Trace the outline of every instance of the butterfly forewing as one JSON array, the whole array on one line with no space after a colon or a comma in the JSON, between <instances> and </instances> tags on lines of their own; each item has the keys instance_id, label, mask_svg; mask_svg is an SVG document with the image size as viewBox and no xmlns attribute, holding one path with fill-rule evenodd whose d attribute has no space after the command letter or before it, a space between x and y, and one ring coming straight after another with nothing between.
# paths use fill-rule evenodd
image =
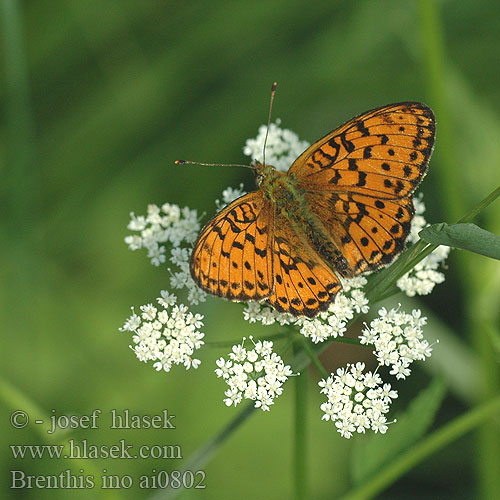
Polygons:
<instances>
[{"instance_id":1,"label":"butterfly forewing","mask_svg":"<svg viewBox=\"0 0 500 500\"><path fill-rule=\"evenodd\" d=\"M298 184L309 190L324 190L338 192L358 193L383 199L401 198L410 196L425 174L434 143L435 129L434 115L428 107L420 103L412 103L408 102L380 107L354 118L325 136L305 151L290 167L289 174L296 178Z\"/></svg>"},{"instance_id":2,"label":"butterfly forewing","mask_svg":"<svg viewBox=\"0 0 500 500\"><path fill-rule=\"evenodd\" d=\"M271 295L273 280L271 244L272 240L272 207L259 190L245 195L234 201L220 212L204 227L194 248L191 259L191 274L196 283L206 292L236 301L261 300Z\"/></svg>"}]
</instances>

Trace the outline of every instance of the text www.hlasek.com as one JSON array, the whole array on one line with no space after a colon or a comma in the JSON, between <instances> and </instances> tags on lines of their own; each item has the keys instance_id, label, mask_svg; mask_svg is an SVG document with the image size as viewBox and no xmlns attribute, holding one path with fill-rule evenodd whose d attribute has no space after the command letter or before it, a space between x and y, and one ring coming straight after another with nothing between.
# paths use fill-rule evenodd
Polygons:
<instances>
[{"instance_id":1,"label":"text www.hlasek.com","mask_svg":"<svg viewBox=\"0 0 500 500\"><path fill-rule=\"evenodd\" d=\"M35 459L49 458L52 459L103 459L107 458L118 459L144 459L148 458L159 459L183 459L180 445L140 445L134 453L134 445L129 445L122 439L117 444L111 445L97 445L89 444L85 439L79 442L70 439L67 445L10 445L13 458L18 459L30 458Z\"/></svg>"}]
</instances>

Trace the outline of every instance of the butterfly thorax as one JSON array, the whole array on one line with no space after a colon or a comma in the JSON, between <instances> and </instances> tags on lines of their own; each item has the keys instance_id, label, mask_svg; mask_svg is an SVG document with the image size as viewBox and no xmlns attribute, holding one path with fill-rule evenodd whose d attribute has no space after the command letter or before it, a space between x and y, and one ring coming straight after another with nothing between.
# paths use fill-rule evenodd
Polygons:
<instances>
[{"instance_id":1,"label":"butterfly thorax","mask_svg":"<svg viewBox=\"0 0 500 500\"><path fill-rule=\"evenodd\" d=\"M290 212L297 210L304 200L304 194L302 190L296 186L292 179L285 173L277 170L272 166L259 164L258 177L257 181L260 189L264 195L273 205L278 212L288 216Z\"/></svg>"},{"instance_id":2,"label":"butterfly thorax","mask_svg":"<svg viewBox=\"0 0 500 500\"><path fill-rule=\"evenodd\" d=\"M299 185L294 177L286 173L278 171L273 166L258 164L259 186L264 195L273 205L276 219L283 217L290 223L295 233L299 236L313 248L341 275L348 276L352 274L347 262L333 242L331 232L315 214L310 208L305 189Z\"/></svg>"}]
</instances>

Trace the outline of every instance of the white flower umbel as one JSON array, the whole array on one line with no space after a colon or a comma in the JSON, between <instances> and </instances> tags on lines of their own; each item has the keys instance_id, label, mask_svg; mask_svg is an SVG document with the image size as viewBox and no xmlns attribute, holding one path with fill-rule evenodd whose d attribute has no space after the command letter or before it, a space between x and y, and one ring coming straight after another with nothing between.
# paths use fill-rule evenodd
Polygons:
<instances>
[{"instance_id":1,"label":"white flower umbel","mask_svg":"<svg viewBox=\"0 0 500 500\"><path fill-rule=\"evenodd\" d=\"M295 133L287 129L283 129L279 127L281 122L278 118L275 123L270 123L265 154L266 158L266 163L273 166L278 170L286 172L295 159L310 145L307 141L301 141ZM256 139L248 139L243 150L244 154L250 157L251 160L257 160L263 163L263 149L267 126L263 124L259 129Z\"/></svg>"},{"instance_id":2,"label":"white flower umbel","mask_svg":"<svg viewBox=\"0 0 500 500\"><path fill-rule=\"evenodd\" d=\"M273 351L273 343L269 341L259 341L255 343L250 336L254 348L247 350L244 346L245 340L244 338L242 344L233 346L228 361L221 357L216 362L217 368L215 372L218 378L223 378L229 388L225 392L224 403L228 406L239 404L244 399L255 400L255 407L268 412L270 405L274 404L274 400L283 392L283 383L293 374L289 365L285 365L280 356Z\"/></svg>"},{"instance_id":3,"label":"white flower umbel","mask_svg":"<svg viewBox=\"0 0 500 500\"><path fill-rule=\"evenodd\" d=\"M190 313L186 305L174 305L176 301L175 296L163 290L157 300L159 307L149 304L140 307L141 315L134 313L126 321L120 331L127 331L133 333L132 339L134 344L130 346L140 361L153 361L154 368L168 372L173 365L184 365L186 369L199 367L201 360L193 358L194 352L204 344L203 340L204 334L198 330L203 327L203 315Z\"/></svg>"},{"instance_id":4,"label":"white flower umbel","mask_svg":"<svg viewBox=\"0 0 500 500\"><path fill-rule=\"evenodd\" d=\"M391 366L390 374L395 375L397 379L404 379L411 374L410 365L416 360L424 360L432 355L432 346L423 338L422 327L427 323L427 318L421 316L421 310L413 310L411 314L400 312L399 308L388 311L383 307L378 311L379 317L373 320L368 328L366 324L360 339L361 344L372 345L376 348L373 352L381 365Z\"/></svg>"},{"instance_id":5,"label":"white flower umbel","mask_svg":"<svg viewBox=\"0 0 500 500\"><path fill-rule=\"evenodd\" d=\"M441 283L445 280L444 274L438 271L448 256L451 248L442 245L437 248L397 281L397 287L410 297L417 295L426 295L431 293L435 285ZM421 195L413 198L415 210L415 215L412 222L410 235L407 239L408 243L416 243L419 239L418 233L428 224L423 215L425 211L425 206Z\"/></svg>"},{"instance_id":6,"label":"white flower umbel","mask_svg":"<svg viewBox=\"0 0 500 500\"><path fill-rule=\"evenodd\" d=\"M251 323L259 322L265 325L271 325L275 323L282 325L294 324L300 327L300 333L309 338L315 343L322 342L331 337L335 338L344 334L347 328L347 323L354 317L355 313L365 313L369 311L368 301L362 289L368 283L365 277L359 276L354 278L342 281L343 289L337 295L327 310L322 312L312 319L304 317L295 317L290 314L281 313L262 303L248 303L243 312L245 320Z\"/></svg>"},{"instance_id":7,"label":"white flower umbel","mask_svg":"<svg viewBox=\"0 0 500 500\"><path fill-rule=\"evenodd\" d=\"M349 364L344 368L337 369L336 374L332 374L325 380L321 380L318 384L321 388L321 393L326 394L327 400L320 407L324 414L321 419L334 422L339 433L346 438L350 438L354 432L363 433L368 429L382 433L386 433L388 424L385 414L389 411L390 403L399 396L396 391L392 389L389 383L384 384L378 373L364 372L365 367L364 363L359 362L355 364Z\"/></svg>"},{"instance_id":8,"label":"white flower umbel","mask_svg":"<svg viewBox=\"0 0 500 500\"><path fill-rule=\"evenodd\" d=\"M189 262L192 246L196 239L200 230L197 212L187 207L181 208L177 205L165 203L161 208L154 204L148 205L147 216L137 216L131 212L131 220L127 228L140 234L126 236L125 241L131 250L146 249L153 265L158 266L166 261L166 248L164 244L170 244L170 255L169 260L176 268L169 268L170 274L170 286L174 289L186 288L188 292L188 301L195 305L206 300L206 294L196 284L191 277L189 269Z\"/></svg>"}]
</instances>

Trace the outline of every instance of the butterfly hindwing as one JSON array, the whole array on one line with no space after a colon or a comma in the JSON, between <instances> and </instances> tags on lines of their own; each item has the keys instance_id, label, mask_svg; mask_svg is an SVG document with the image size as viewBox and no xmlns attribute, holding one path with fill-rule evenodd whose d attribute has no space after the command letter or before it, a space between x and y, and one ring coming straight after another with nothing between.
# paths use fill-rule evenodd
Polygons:
<instances>
[{"instance_id":1,"label":"butterfly hindwing","mask_svg":"<svg viewBox=\"0 0 500 500\"><path fill-rule=\"evenodd\" d=\"M194 247L191 259L191 274L196 283L206 292L236 301L260 300L269 296L272 289L272 255L271 251L272 231L272 208L260 191L255 191L238 198L220 212L204 227Z\"/></svg>"},{"instance_id":2,"label":"butterfly hindwing","mask_svg":"<svg viewBox=\"0 0 500 500\"><path fill-rule=\"evenodd\" d=\"M347 261L348 269L336 271L347 278L368 270L374 270L381 266L390 262L403 248L411 227L411 222L414 212L412 199L408 198L392 200L382 200L363 195L329 193L322 191L307 193L307 199L312 211L323 223L324 228L328 231L328 235Z\"/></svg>"},{"instance_id":3,"label":"butterfly hindwing","mask_svg":"<svg viewBox=\"0 0 500 500\"><path fill-rule=\"evenodd\" d=\"M309 244L302 235L294 231L289 222L284 216L276 215L274 227L273 258L274 284L273 292L267 300L274 308L281 312L288 312L296 316L304 316L313 317L320 311L325 310L341 288L340 281L332 270Z\"/></svg>"}]
</instances>

